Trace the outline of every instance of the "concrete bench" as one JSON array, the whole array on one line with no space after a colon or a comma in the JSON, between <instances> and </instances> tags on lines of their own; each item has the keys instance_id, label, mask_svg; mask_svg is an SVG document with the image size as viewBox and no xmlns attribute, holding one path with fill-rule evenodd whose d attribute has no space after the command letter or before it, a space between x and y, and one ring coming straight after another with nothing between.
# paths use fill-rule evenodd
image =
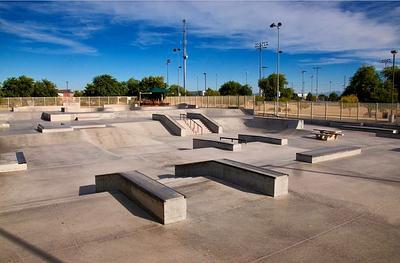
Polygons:
<instances>
[{"instance_id":1,"label":"concrete bench","mask_svg":"<svg viewBox=\"0 0 400 263\"><path fill-rule=\"evenodd\" d=\"M188 133L186 129L170 116L165 114L152 114L152 119L155 120L160 121L161 124L169 131L174 135L180 136L184 136L188 135Z\"/></svg>"},{"instance_id":2,"label":"concrete bench","mask_svg":"<svg viewBox=\"0 0 400 263\"><path fill-rule=\"evenodd\" d=\"M213 133L222 133L222 126L221 126L216 122L207 116L201 113L189 112L188 111L187 116L188 118L193 119L198 119Z\"/></svg>"},{"instance_id":3,"label":"concrete bench","mask_svg":"<svg viewBox=\"0 0 400 263\"><path fill-rule=\"evenodd\" d=\"M241 149L241 144L237 144L229 142L223 141L218 141L209 139L205 139L193 138L193 149L206 148L215 148L232 151L240 151Z\"/></svg>"},{"instance_id":4,"label":"concrete bench","mask_svg":"<svg viewBox=\"0 0 400 263\"><path fill-rule=\"evenodd\" d=\"M27 170L27 163L25 158L23 152L11 152L13 153L8 153L0 154L0 173L5 172L12 172L16 171Z\"/></svg>"},{"instance_id":5,"label":"concrete bench","mask_svg":"<svg viewBox=\"0 0 400 263\"><path fill-rule=\"evenodd\" d=\"M286 174L263 168L227 159L223 159L219 160L215 160L177 165L175 167L175 177L211 176L236 185L267 195L275 197L285 195L288 193L288 175Z\"/></svg>"},{"instance_id":6,"label":"concrete bench","mask_svg":"<svg viewBox=\"0 0 400 263\"><path fill-rule=\"evenodd\" d=\"M288 140L285 138L272 137L260 135L239 134L238 134L238 138L242 140L244 140L248 142L260 142L273 144L282 145L286 145L288 144Z\"/></svg>"},{"instance_id":7,"label":"concrete bench","mask_svg":"<svg viewBox=\"0 0 400 263\"><path fill-rule=\"evenodd\" d=\"M133 171L129 172L117 173L98 175L95 176L96 192L113 191L119 191L126 195L127 197L136 202L143 208L158 219L161 223L166 224L177 222L186 219L186 200L185 196L147 176L137 171Z\"/></svg>"},{"instance_id":8,"label":"concrete bench","mask_svg":"<svg viewBox=\"0 0 400 263\"><path fill-rule=\"evenodd\" d=\"M296 153L296 160L299 161L310 163L315 163L347 157L356 155L361 154L361 149L360 147L352 146L336 146L338 147L321 148L313 150L303 152L299 153Z\"/></svg>"},{"instance_id":9,"label":"concrete bench","mask_svg":"<svg viewBox=\"0 0 400 263\"><path fill-rule=\"evenodd\" d=\"M343 129L359 131L372 132L389 133L393 134L397 134L399 130L395 129L387 128L375 127L356 125L342 125L341 128Z\"/></svg>"},{"instance_id":10,"label":"concrete bench","mask_svg":"<svg viewBox=\"0 0 400 263\"><path fill-rule=\"evenodd\" d=\"M342 131L333 130L319 129L313 129L315 132L316 138L320 140L328 141L333 140L337 140L338 137L343 135Z\"/></svg>"}]
</instances>

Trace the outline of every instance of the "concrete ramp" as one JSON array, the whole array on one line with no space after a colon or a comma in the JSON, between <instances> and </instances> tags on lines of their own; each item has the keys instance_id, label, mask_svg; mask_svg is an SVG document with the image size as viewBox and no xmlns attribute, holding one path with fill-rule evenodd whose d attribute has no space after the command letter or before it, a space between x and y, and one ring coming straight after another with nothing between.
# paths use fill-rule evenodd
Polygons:
<instances>
[{"instance_id":1,"label":"concrete ramp","mask_svg":"<svg viewBox=\"0 0 400 263\"><path fill-rule=\"evenodd\" d=\"M222 126L220 125L215 121L206 115L201 113L189 112L188 111L187 116L188 118L193 119L198 119L213 133L222 133Z\"/></svg>"},{"instance_id":2,"label":"concrete ramp","mask_svg":"<svg viewBox=\"0 0 400 263\"><path fill-rule=\"evenodd\" d=\"M0 173L9 172L19 171L23 170L27 170L27 165L23 152L10 152L12 153L8 153L0 154Z\"/></svg>"},{"instance_id":3,"label":"concrete ramp","mask_svg":"<svg viewBox=\"0 0 400 263\"><path fill-rule=\"evenodd\" d=\"M152 119L155 120L160 121L160 122L167 130L171 132L171 134L178 136L186 136L191 134L190 129L189 131L183 126L175 120L170 116L165 114L152 114Z\"/></svg>"}]
</instances>

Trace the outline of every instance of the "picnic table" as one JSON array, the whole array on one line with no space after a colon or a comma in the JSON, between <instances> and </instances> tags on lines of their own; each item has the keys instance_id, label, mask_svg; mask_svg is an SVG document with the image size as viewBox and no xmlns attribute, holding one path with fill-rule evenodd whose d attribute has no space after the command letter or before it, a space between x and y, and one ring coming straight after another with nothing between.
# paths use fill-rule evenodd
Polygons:
<instances>
[{"instance_id":1,"label":"picnic table","mask_svg":"<svg viewBox=\"0 0 400 263\"><path fill-rule=\"evenodd\" d=\"M315 133L317 139L326 141L329 140L337 140L338 137L343 135L342 131L338 130L317 129L312 129L316 132Z\"/></svg>"}]
</instances>

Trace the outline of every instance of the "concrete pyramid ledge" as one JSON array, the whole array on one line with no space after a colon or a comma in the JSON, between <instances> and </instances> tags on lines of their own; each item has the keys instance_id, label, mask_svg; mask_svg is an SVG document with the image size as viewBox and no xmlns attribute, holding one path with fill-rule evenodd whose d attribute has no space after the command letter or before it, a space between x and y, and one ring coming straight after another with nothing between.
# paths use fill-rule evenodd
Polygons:
<instances>
[{"instance_id":1,"label":"concrete pyramid ledge","mask_svg":"<svg viewBox=\"0 0 400 263\"><path fill-rule=\"evenodd\" d=\"M186 219L186 197L167 186L137 171L132 171L126 172L98 175L95 176L96 188L96 192L113 191L119 191L153 215L163 224L174 223Z\"/></svg>"},{"instance_id":2,"label":"concrete pyramid ledge","mask_svg":"<svg viewBox=\"0 0 400 263\"><path fill-rule=\"evenodd\" d=\"M12 153L8 153L0 154L0 173L7 172L11 172L18 171L27 170L27 163L25 158L23 152L10 152Z\"/></svg>"}]
</instances>

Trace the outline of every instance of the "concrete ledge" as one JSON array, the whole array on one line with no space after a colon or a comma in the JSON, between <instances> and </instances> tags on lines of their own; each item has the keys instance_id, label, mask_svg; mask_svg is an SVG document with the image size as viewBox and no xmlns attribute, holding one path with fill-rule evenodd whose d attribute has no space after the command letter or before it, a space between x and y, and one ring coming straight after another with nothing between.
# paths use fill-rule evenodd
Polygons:
<instances>
[{"instance_id":1,"label":"concrete ledge","mask_svg":"<svg viewBox=\"0 0 400 263\"><path fill-rule=\"evenodd\" d=\"M113 113L109 112L110 113L104 112L77 112L73 113L71 112L67 113L61 112L43 112L41 118L43 120L49 121L52 122L60 122L64 121L67 122L75 120L94 120L105 119L109 119L113 117Z\"/></svg>"},{"instance_id":2,"label":"concrete ledge","mask_svg":"<svg viewBox=\"0 0 400 263\"><path fill-rule=\"evenodd\" d=\"M118 173L99 175L95 175L96 192L111 191L119 191L126 195L127 197L136 202L147 211L159 219L161 223L166 224L177 222L186 219L186 201L185 196L166 186L137 171L130 172Z\"/></svg>"},{"instance_id":3,"label":"concrete ledge","mask_svg":"<svg viewBox=\"0 0 400 263\"><path fill-rule=\"evenodd\" d=\"M285 138L271 137L259 135L240 134L238 134L238 138L247 142L261 142L273 144L282 145L287 145L288 143L288 139Z\"/></svg>"},{"instance_id":4,"label":"concrete ledge","mask_svg":"<svg viewBox=\"0 0 400 263\"><path fill-rule=\"evenodd\" d=\"M360 147L352 146L336 146L338 147L323 148L307 151L299 153L296 153L296 160L299 161L310 163L315 163L347 157L356 155L361 154L361 149Z\"/></svg>"},{"instance_id":5,"label":"concrete ledge","mask_svg":"<svg viewBox=\"0 0 400 263\"><path fill-rule=\"evenodd\" d=\"M62 132L66 132L73 131L73 128L69 125L59 125L59 126L54 125L38 124L37 129L38 132L45 133L51 133Z\"/></svg>"},{"instance_id":6,"label":"concrete ledge","mask_svg":"<svg viewBox=\"0 0 400 263\"><path fill-rule=\"evenodd\" d=\"M175 177L211 176L233 184L238 185L263 194L275 197L285 195L288 193L288 175L283 173L278 172L231 160L226 159L216 160L178 165L175 166Z\"/></svg>"},{"instance_id":7,"label":"concrete ledge","mask_svg":"<svg viewBox=\"0 0 400 263\"><path fill-rule=\"evenodd\" d=\"M188 135L186 129L182 126L175 120L170 117L169 115L163 114L152 114L152 119L155 120L160 121L161 124L169 131L174 135L179 136L184 136Z\"/></svg>"},{"instance_id":8,"label":"concrete ledge","mask_svg":"<svg viewBox=\"0 0 400 263\"><path fill-rule=\"evenodd\" d=\"M358 131L373 132L386 133L393 134L397 134L399 130L395 129L378 127L374 127L358 125L342 125L340 126L342 129Z\"/></svg>"},{"instance_id":9,"label":"concrete ledge","mask_svg":"<svg viewBox=\"0 0 400 263\"><path fill-rule=\"evenodd\" d=\"M32 112L49 111L59 111L61 110L61 106L22 106L20 107L13 107L12 110L14 112Z\"/></svg>"},{"instance_id":10,"label":"concrete ledge","mask_svg":"<svg viewBox=\"0 0 400 263\"><path fill-rule=\"evenodd\" d=\"M223 132L222 130L222 126L221 126L216 122L207 116L201 113L189 112L188 111L187 116L188 118L193 119L198 119L203 122L204 125L213 133L218 133L218 134Z\"/></svg>"},{"instance_id":11,"label":"concrete ledge","mask_svg":"<svg viewBox=\"0 0 400 263\"><path fill-rule=\"evenodd\" d=\"M0 125L0 129L5 128L9 128L10 126L11 125L7 122L1 122Z\"/></svg>"},{"instance_id":12,"label":"concrete ledge","mask_svg":"<svg viewBox=\"0 0 400 263\"><path fill-rule=\"evenodd\" d=\"M213 140L209 139L205 139L193 138L193 149L206 148L211 148L209 147L215 148L232 151L240 151L241 149L241 144L237 144L230 142Z\"/></svg>"},{"instance_id":13,"label":"concrete ledge","mask_svg":"<svg viewBox=\"0 0 400 263\"><path fill-rule=\"evenodd\" d=\"M129 111L131 110L131 106L130 105L120 104L106 104L104 105L102 110L106 112L125 111Z\"/></svg>"},{"instance_id":14,"label":"concrete ledge","mask_svg":"<svg viewBox=\"0 0 400 263\"><path fill-rule=\"evenodd\" d=\"M16 171L27 170L27 165L23 152L17 152L15 153L14 152L10 153L0 154L0 173L7 172L12 172Z\"/></svg>"},{"instance_id":15,"label":"concrete ledge","mask_svg":"<svg viewBox=\"0 0 400 263\"><path fill-rule=\"evenodd\" d=\"M272 129L276 128L283 129L304 129L304 120L296 119L281 118L273 117L255 117L253 118L254 122L260 122L261 127L271 127Z\"/></svg>"},{"instance_id":16,"label":"concrete ledge","mask_svg":"<svg viewBox=\"0 0 400 263\"><path fill-rule=\"evenodd\" d=\"M74 130L83 129L101 128L104 128L108 126L105 124L82 124L80 125L71 125L71 126Z\"/></svg>"},{"instance_id":17,"label":"concrete ledge","mask_svg":"<svg viewBox=\"0 0 400 263\"><path fill-rule=\"evenodd\" d=\"M377 134L376 132L376 137L383 137L387 138L400 139L400 133L392 133L378 132Z\"/></svg>"}]
</instances>

